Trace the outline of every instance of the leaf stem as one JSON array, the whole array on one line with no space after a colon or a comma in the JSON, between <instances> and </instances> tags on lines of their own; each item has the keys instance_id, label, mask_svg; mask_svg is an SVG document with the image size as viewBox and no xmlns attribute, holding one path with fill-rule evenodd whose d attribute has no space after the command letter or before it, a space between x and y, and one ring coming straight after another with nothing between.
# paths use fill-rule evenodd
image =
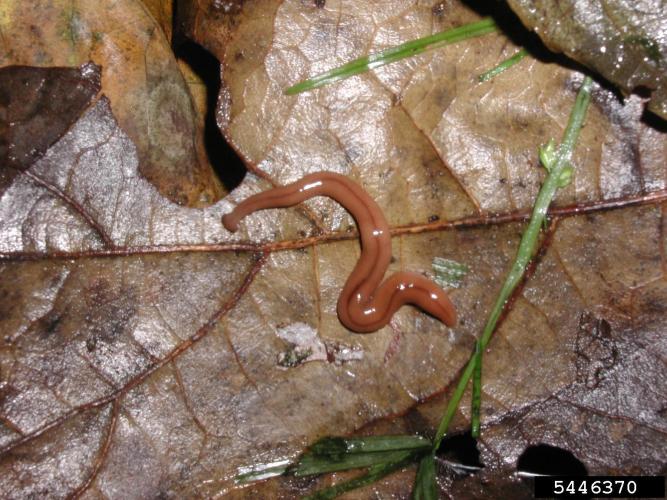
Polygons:
<instances>
[{"instance_id":1,"label":"leaf stem","mask_svg":"<svg viewBox=\"0 0 667 500\"><path fill-rule=\"evenodd\" d=\"M468 24L449 30L413 40L377 53L362 57L298 83L288 88L283 92L287 95L292 95L317 88L363 72L371 70L407 57L415 56L427 50L458 42L497 31L497 26L491 18L485 18L477 22Z\"/></svg>"},{"instance_id":2,"label":"leaf stem","mask_svg":"<svg viewBox=\"0 0 667 500\"><path fill-rule=\"evenodd\" d=\"M481 363L483 351L490 339L509 297L521 280L527 265L534 255L540 230L545 220L549 206L560 184L563 172L569 165L590 101L592 85L592 79L586 76L578 93L564 133L562 142L551 165L546 165L548 174L537 196L529 223L522 236L516 257L492 309L479 341L480 353L473 355L463 371L441 421L434 440L434 450L437 450L449 427L477 363Z\"/></svg>"}]
</instances>

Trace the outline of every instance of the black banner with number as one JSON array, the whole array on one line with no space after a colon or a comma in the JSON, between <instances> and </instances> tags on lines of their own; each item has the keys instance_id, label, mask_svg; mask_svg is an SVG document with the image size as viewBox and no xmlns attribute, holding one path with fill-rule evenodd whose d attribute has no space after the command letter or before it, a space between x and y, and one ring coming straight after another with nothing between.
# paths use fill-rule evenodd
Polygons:
<instances>
[{"instance_id":1,"label":"black banner with number","mask_svg":"<svg viewBox=\"0 0 667 500\"><path fill-rule=\"evenodd\" d=\"M665 498L665 476L537 476L535 480L535 498L588 498L592 497L601 498Z\"/></svg>"}]
</instances>

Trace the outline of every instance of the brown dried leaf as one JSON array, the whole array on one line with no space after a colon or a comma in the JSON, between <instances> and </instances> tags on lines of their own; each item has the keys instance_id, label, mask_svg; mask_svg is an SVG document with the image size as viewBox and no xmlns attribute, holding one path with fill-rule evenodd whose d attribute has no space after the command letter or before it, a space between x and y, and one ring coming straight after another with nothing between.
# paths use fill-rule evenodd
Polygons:
<instances>
[{"instance_id":1,"label":"brown dried leaf","mask_svg":"<svg viewBox=\"0 0 667 500\"><path fill-rule=\"evenodd\" d=\"M83 494L90 497L204 496L259 497L292 496L315 484L274 481L235 491L232 479L239 466L293 457L319 436L352 432L379 418L409 412L397 424L402 432L432 431L442 410L442 400L417 404L451 385L467 358L516 250L523 220L542 179L535 146L562 133L580 76L531 59L487 84L476 85L476 76L516 49L502 36L491 36L434 52L302 96L284 97L283 86L359 54L477 18L474 13L454 2L438 7L395 1L378 11L367 3L248 2L217 31L208 4L191 15L210 24L209 35L229 34L223 54L225 83L219 113L225 132L254 172L226 199L206 209L183 208L168 201L140 176L135 146L115 120L107 99L101 97L56 144L0 193L0 332L0 488L7 496ZM576 153L574 183L559 193L557 219L544 242L543 256L494 339L485 364L484 459L498 488L525 445L542 441L569 448L595 472L658 472L664 463L665 297L665 134L638 121L642 103L632 99L625 106L598 89ZM403 308L388 327L371 335L354 335L340 326L335 313L336 298L359 253L350 217L330 200L313 200L300 209L266 211L245 219L241 236L226 234L218 218L247 195L321 169L343 172L363 184L383 208L395 232L392 268L430 272L433 256L449 257L472 268L460 287L450 293L462 319L451 330L413 308ZM329 347L357 348L363 359L334 363L316 360L286 370L278 366L279 356L290 349L284 331L308 324ZM410 472L365 490L407 492ZM220 40L201 40L207 47L224 47ZM456 425L465 426L465 406ZM365 431L384 432L381 424Z\"/></svg>"},{"instance_id":2,"label":"brown dried leaf","mask_svg":"<svg viewBox=\"0 0 667 500\"><path fill-rule=\"evenodd\" d=\"M100 89L99 68L89 64L77 68L54 68L38 70L27 67L0 68L0 164L6 166L0 173L0 190L9 185L20 170L24 170L40 157L56 140L60 138L77 119Z\"/></svg>"},{"instance_id":3,"label":"brown dried leaf","mask_svg":"<svg viewBox=\"0 0 667 500\"><path fill-rule=\"evenodd\" d=\"M661 0L645 0L634 2L626 2L622 0L608 0L604 2L584 0L571 1L549 0L508 0L509 4L528 28L535 31L552 50L561 52L595 70L619 87L627 94L637 90L651 93L647 107L667 121L667 4Z\"/></svg>"},{"instance_id":4,"label":"brown dried leaf","mask_svg":"<svg viewBox=\"0 0 667 500\"><path fill-rule=\"evenodd\" d=\"M0 146L0 163L12 169L24 170L43 155L47 148L57 141L79 117L100 90L100 78L99 69L93 65L85 65L80 68L61 68L37 69L29 67L6 67L0 69L0 103L2 111L2 128L0 132L4 140Z\"/></svg>"},{"instance_id":5,"label":"brown dried leaf","mask_svg":"<svg viewBox=\"0 0 667 500\"><path fill-rule=\"evenodd\" d=\"M142 1L163 31L167 39L171 42L172 38L173 25L174 3L172 0L140 0Z\"/></svg>"},{"instance_id":6,"label":"brown dried leaf","mask_svg":"<svg viewBox=\"0 0 667 500\"><path fill-rule=\"evenodd\" d=\"M121 127L136 145L142 174L172 201L193 206L203 206L219 198L224 191L210 168L203 160L202 139L196 133L193 111L187 88L165 35L139 0L108 1L86 0L56 0L35 8L34 3L17 0L6 0L0 8L0 65L61 66L79 66L91 61L103 68L102 85Z\"/></svg>"}]
</instances>

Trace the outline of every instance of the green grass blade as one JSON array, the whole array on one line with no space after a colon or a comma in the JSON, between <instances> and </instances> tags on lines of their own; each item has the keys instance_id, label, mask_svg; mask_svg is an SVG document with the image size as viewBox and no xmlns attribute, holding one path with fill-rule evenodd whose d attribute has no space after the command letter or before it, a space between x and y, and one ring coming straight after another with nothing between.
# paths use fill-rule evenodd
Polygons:
<instances>
[{"instance_id":1,"label":"green grass blade","mask_svg":"<svg viewBox=\"0 0 667 500\"><path fill-rule=\"evenodd\" d=\"M290 469L290 473L298 477L367 467L401 460L407 453L416 453L415 450L399 450L395 451L344 454L338 459L323 455L325 456L305 454L295 466Z\"/></svg>"},{"instance_id":2,"label":"green grass blade","mask_svg":"<svg viewBox=\"0 0 667 500\"><path fill-rule=\"evenodd\" d=\"M479 341L477 341L475 349L473 375L473 383L471 409L471 434L473 438L479 438L480 434L481 420L481 394L482 362L482 356L483 350Z\"/></svg>"},{"instance_id":3,"label":"green grass blade","mask_svg":"<svg viewBox=\"0 0 667 500\"><path fill-rule=\"evenodd\" d=\"M413 40L377 53L362 57L298 83L286 89L283 93L291 95L318 88L363 72L371 70L407 57L415 56L427 50L497 31L497 27L494 21L489 18L449 30Z\"/></svg>"},{"instance_id":4,"label":"green grass blade","mask_svg":"<svg viewBox=\"0 0 667 500\"><path fill-rule=\"evenodd\" d=\"M305 497L304 500L327 500L335 498L340 495L347 492L373 483L392 473L409 465L418 459L419 454L415 452L407 451L402 452L403 456L394 461L381 464L371 467L367 473L353 479L335 485L316 492Z\"/></svg>"},{"instance_id":5,"label":"green grass blade","mask_svg":"<svg viewBox=\"0 0 667 500\"><path fill-rule=\"evenodd\" d=\"M244 484L269 478L281 475L287 472L289 468L289 460L284 460L265 464L258 464L248 467L244 467L240 469L234 479L237 484Z\"/></svg>"},{"instance_id":6,"label":"green grass blade","mask_svg":"<svg viewBox=\"0 0 667 500\"><path fill-rule=\"evenodd\" d=\"M435 458L433 453L429 453L423 457L420 461L413 489L412 496L412 500L437 500L438 498L435 468Z\"/></svg>"},{"instance_id":7,"label":"green grass blade","mask_svg":"<svg viewBox=\"0 0 667 500\"><path fill-rule=\"evenodd\" d=\"M569 165L590 101L592 85L592 79L586 76L579 91L558 151L550 166L546 166L549 173L541 187L534 205L530 221L522 236L515 260L497 298L480 338L479 343L482 350L486 347L493 333L507 301L523 276L527 265L532 258L536 248L540 230L545 220L549 206L559 186L562 173ZM434 442L434 449L437 449L446 433L474 370L476 357L473 355L463 371L441 421Z\"/></svg>"},{"instance_id":8,"label":"green grass blade","mask_svg":"<svg viewBox=\"0 0 667 500\"><path fill-rule=\"evenodd\" d=\"M435 273L435 280L438 285L444 288L447 287L458 288L460 285L462 280L469 271L469 267L465 265L452 260L439 257L435 257L432 262L432 267Z\"/></svg>"},{"instance_id":9,"label":"green grass blade","mask_svg":"<svg viewBox=\"0 0 667 500\"><path fill-rule=\"evenodd\" d=\"M421 436L411 435L398 435L394 436L389 435L385 436L373 436L349 438L333 437L326 437L311 445L306 455L314 455L341 458L343 454L376 452L417 449L429 449L431 445L431 441Z\"/></svg>"},{"instance_id":10,"label":"green grass blade","mask_svg":"<svg viewBox=\"0 0 667 500\"><path fill-rule=\"evenodd\" d=\"M405 452L425 452L431 449L431 441L423 437L414 435L397 435L395 436L373 436L353 438L326 437L313 444L307 453L303 455L298 463L291 466L287 460L241 468L235 478L236 484L243 484L289 473L297 476L301 476L332 472L354 468L363 468L402 459Z\"/></svg>"},{"instance_id":11,"label":"green grass blade","mask_svg":"<svg viewBox=\"0 0 667 500\"><path fill-rule=\"evenodd\" d=\"M479 82L484 82L489 80L500 74L519 62L529 53L523 48L517 52L513 55L502 62L493 68L481 74L478 78Z\"/></svg>"}]
</instances>

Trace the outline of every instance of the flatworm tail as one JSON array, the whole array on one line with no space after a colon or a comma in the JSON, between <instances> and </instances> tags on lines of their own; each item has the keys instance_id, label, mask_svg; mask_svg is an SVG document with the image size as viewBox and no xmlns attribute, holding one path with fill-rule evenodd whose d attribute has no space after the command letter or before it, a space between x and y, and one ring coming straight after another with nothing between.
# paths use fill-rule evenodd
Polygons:
<instances>
[{"instance_id":1,"label":"flatworm tail","mask_svg":"<svg viewBox=\"0 0 667 500\"><path fill-rule=\"evenodd\" d=\"M400 272L393 274L381 285L382 279L391 261L391 242L388 224L379 206L362 188L343 175L327 172L321 172L307 175L297 182L254 195L243 201L230 213L223 216L222 223L228 230L235 232L241 219L257 210L290 207L316 196L326 196L335 200L351 213L357 223L361 239L361 256L345 285L338 301L337 312L342 323L351 330L359 332L370 332L378 330L387 324L395 312L404 304L414 304L449 326L456 324L456 311L444 291L431 281L416 273Z\"/></svg>"}]
</instances>

